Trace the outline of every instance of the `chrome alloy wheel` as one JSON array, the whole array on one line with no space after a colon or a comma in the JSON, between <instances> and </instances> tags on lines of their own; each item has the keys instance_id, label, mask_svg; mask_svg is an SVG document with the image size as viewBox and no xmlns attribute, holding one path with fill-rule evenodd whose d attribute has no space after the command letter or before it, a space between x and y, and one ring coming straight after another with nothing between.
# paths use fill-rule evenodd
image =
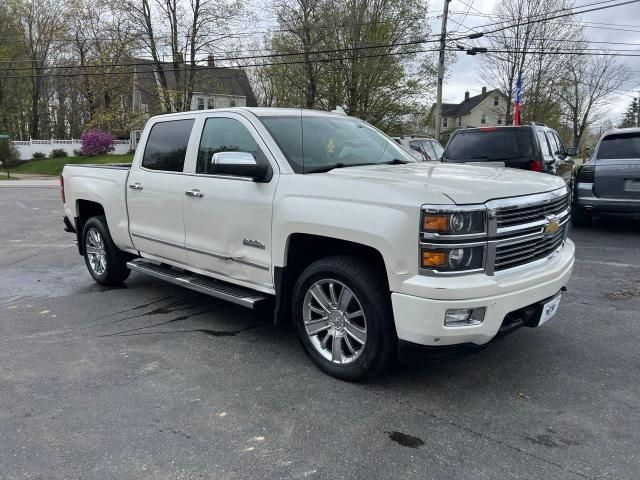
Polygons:
<instances>
[{"instance_id":1,"label":"chrome alloy wheel","mask_svg":"<svg viewBox=\"0 0 640 480\"><path fill-rule=\"evenodd\" d=\"M305 330L315 350L326 359L335 364L344 364L352 362L363 352L367 337L367 329L366 318L360 302L352 291L345 284L333 279L322 279L312 284L305 295L303 305L303 317Z\"/></svg>"},{"instance_id":2,"label":"chrome alloy wheel","mask_svg":"<svg viewBox=\"0 0 640 480\"><path fill-rule=\"evenodd\" d=\"M107 266L107 261L104 240L100 232L94 228L90 228L87 233L85 241L85 249L91 269L96 275L100 276L105 273Z\"/></svg>"}]
</instances>

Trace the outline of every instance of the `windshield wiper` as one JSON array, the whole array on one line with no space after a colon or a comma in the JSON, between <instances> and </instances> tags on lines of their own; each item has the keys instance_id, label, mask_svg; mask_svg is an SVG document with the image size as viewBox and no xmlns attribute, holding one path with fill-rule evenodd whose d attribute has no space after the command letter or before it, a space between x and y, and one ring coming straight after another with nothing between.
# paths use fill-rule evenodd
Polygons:
<instances>
[{"instance_id":1,"label":"windshield wiper","mask_svg":"<svg viewBox=\"0 0 640 480\"><path fill-rule=\"evenodd\" d=\"M386 162L382 162L382 164L393 165L401 165L410 163L408 161L396 158Z\"/></svg>"},{"instance_id":2,"label":"windshield wiper","mask_svg":"<svg viewBox=\"0 0 640 480\"><path fill-rule=\"evenodd\" d=\"M367 162L351 164L346 164L341 162L334 164L307 170L304 171L305 174L310 173L325 173L330 171L334 169L343 168L364 166L381 165L397 165L410 163L411 162L395 158L391 160L386 162Z\"/></svg>"},{"instance_id":3,"label":"windshield wiper","mask_svg":"<svg viewBox=\"0 0 640 480\"><path fill-rule=\"evenodd\" d=\"M330 171L334 169L352 167L371 165L371 163L367 163L347 164L340 162L338 163L324 166L313 169L305 170L304 171L305 174L310 173L325 173Z\"/></svg>"}]
</instances>

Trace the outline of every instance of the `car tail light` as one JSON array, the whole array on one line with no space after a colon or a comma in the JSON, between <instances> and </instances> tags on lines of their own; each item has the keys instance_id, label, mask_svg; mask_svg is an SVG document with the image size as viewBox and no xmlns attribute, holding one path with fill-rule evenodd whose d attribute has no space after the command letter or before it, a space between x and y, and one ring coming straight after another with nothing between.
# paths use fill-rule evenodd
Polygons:
<instances>
[{"instance_id":1,"label":"car tail light","mask_svg":"<svg viewBox=\"0 0 640 480\"><path fill-rule=\"evenodd\" d=\"M541 160L533 160L529 162L528 167L529 170L537 172L543 172L544 170L543 164Z\"/></svg>"},{"instance_id":2,"label":"car tail light","mask_svg":"<svg viewBox=\"0 0 640 480\"><path fill-rule=\"evenodd\" d=\"M578 182L589 183L594 183L595 165L587 163L583 165L580 169L578 173L577 180Z\"/></svg>"},{"instance_id":3,"label":"car tail light","mask_svg":"<svg viewBox=\"0 0 640 480\"><path fill-rule=\"evenodd\" d=\"M63 204L66 203L65 198L64 182L64 178L61 174L60 176L61 194L61 196Z\"/></svg>"}]
</instances>

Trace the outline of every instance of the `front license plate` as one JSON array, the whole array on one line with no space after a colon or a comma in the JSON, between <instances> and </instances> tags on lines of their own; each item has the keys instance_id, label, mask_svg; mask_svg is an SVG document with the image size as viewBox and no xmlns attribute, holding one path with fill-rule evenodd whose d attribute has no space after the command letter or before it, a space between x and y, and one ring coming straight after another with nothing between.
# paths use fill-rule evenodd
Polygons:
<instances>
[{"instance_id":1,"label":"front license plate","mask_svg":"<svg viewBox=\"0 0 640 480\"><path fill-rule=\"evenodd\" d=\"M636 192L640 192L640 179L625 179L624 184L624 189L625 191Z\"/></svg>"},{"instance_id":2,"label":"front license plate","mask_svg":"<svg viewBox=\"0 0 640 480\"><path fill-rule=\"evenodd\" d=\"M541 316L539 321L538 326L542 325L554 316L558 310L561 299L561 295L559 295L554 298L548 302L543 305L542 310Z\"/></svg>"}]
</instances>

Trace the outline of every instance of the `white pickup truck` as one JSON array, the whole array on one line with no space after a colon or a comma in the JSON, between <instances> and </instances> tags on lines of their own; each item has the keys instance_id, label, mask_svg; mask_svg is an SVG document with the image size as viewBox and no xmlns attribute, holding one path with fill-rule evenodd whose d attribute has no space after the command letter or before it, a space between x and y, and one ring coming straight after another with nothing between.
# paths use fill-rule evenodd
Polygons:
<instances>
[{"instance_id":1,"label":"white pickup truck","mask_svg":"<svg viewBox=\"0 0 640 480\"><path fill-rule=\"evenodd\" d=\"M66 165L61 177L66 229L76 233L79 251L95 281L110 286L124 281L133 270L251 308L272 308L277 321L292 320L308 355L326 373L353 381L379 372L395 359L401 346L448 347L455 345L479 346L520 326L538 327L555 313L574 264L574 245L567 237L571 197L562 179L544 174L511 169L463 165L419 163L391 139L363 121L335 113L289 109L252 108L190 112L153 117L146 126L131 166Z\"/></svg>"}]
</instances>

